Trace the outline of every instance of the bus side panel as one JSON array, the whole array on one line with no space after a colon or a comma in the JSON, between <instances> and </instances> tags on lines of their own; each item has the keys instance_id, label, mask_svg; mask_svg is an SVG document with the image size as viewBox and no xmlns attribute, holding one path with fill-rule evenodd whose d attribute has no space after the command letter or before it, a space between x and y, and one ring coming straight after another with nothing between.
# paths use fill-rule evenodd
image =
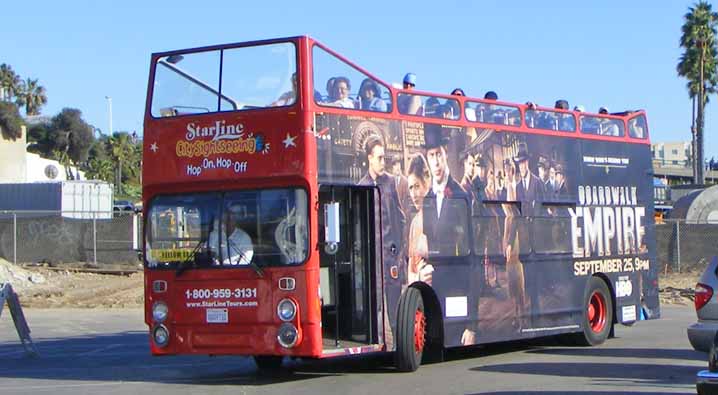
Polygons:
<instances>
[{"instance_id":1,"label":"bus side panel","mask_svg":"<svg viewBox=\"0 0 718 395\"><path fill-rule=\"evenodd\" d=\"M636 214L651 208L638 203L647 184L643 158L635 159L634 146L623 152L613 143L584 143L570 135L563 137L508 132L492 129L466 128L422 122L399 121L327 112L316 116L319 182L326 185L376 185L380 191L381 231L376 233L380 241L385 303L386 341L391 351L399 291L418 281L432 286L442 310L445 346L456 346L554 334L580 330L585 282L596 272L610 274L613 289L619 279L638 290L640 277L623 262L648 259L652 231L647 216L640 216L643 234L635 224ZM618 244L625 237L616 227L616 208L631 208L634 214L626 220L634 235ZM594 217L598 206L601 220L605 210L609 226L605 231ZM604 257L598 249L599 242L610 245L612 255ZM586 202L585 190L597 195L595 201ZM598 195L601 191L608 208L604 210ZM605 199L615 197L617 204L607 204ZM635 249L622 248L629 241ZM587 230L585 212L590 218Z\"/></svg>"},{"instance_id":2,"label":"bus side panel","mask_svg":"<svg viewBox=\"0 0 718 395\"><path fill-rule=\"evenodd\" d=\"M574 269L576 276L590 276L599 272L610 280L610 286L616 298L616 321L629 323L641 319L659 318L660 314L658 298L656 246L654 216L652 170L650 147L645 145L592 141L583 140L582 145L582 159L583 182L579 187L579 196L577 208L577 227L574 231L578 241Z\"/></svg>"}]
</instances>

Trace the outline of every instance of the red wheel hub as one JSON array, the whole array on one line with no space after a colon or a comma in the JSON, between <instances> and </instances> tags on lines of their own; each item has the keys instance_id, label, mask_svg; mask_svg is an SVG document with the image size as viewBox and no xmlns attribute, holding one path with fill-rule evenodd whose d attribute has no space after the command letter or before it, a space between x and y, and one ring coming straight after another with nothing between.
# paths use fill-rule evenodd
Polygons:
<instances>
[{"instance_id":1,"label":"red wheel hub","mask_svg":"<svg viewBox=\"0 0 718 395\"><path fill-rule=\"evenodd\" d=\"M590 328L595 333L601 333L606 326L607 308L605 297L602 293L595 291L590 296L587 308L587 317Z\"/></svg>"},{"instance_id":2,"label":"red wheel hub","mask_svg":"<svg viewBox=\"0 0 718 395\"><path fill-rule=\"evenodd\" d=\"M417 309L415 313L414 326L414 342L415 352L418 353L422 352L425 344L426 320L425 316L422 310Z\"/></svg>"}]
</instances>

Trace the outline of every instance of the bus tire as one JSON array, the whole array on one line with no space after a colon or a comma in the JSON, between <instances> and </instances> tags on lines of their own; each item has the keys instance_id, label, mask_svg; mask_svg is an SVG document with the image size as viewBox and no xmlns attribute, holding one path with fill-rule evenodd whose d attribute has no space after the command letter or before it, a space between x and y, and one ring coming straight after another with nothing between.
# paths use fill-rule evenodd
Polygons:
<instances>
[{"instance_id":1,"label":"bus tire","mask_svg":"<svg viewBox=\"0 0 718 395\"><path fill-rule=\"evenodd\" d=\"M594 276L589 279L584 298L582 323L583 331L577 334L576 343L583 346L593 346L601 344L607 339L612 331L613 325L613 302L611 293L605 281L599 277Z\"/></svg>"},{"instance_id":2,"label":"bus tire","mask_svg":"<svg viewBox=\"0 0 718 395\"><path fill-rule=\"evenodd\" d=\"M396 367L399 371L410 372L417 370L421 362L426 339L426 317L424 311L423 299L419 290L410 286L401 296L399 302L397 322L397 332L395 338L396 345L395 358Z\"/></svg>"},{"instance_id":3,"label":"bus tire","mask_svg":"<svg viewBox=\"0 0 718 395\"><path fill-rule=\"evenodd\" d=\"M274 356L260 355L258 356L254 356L254 360L257 367L261 371L272 371L280 369L282 364L283 358L282 356Z\"/></svg>"}]
</instances>

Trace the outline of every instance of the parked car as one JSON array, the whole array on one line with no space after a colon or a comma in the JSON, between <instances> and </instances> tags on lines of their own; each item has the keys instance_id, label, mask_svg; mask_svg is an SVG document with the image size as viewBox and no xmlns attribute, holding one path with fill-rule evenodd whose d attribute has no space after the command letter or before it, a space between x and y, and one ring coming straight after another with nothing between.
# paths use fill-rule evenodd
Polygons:
<instances>
[{"instance_id":1,"label":"parked car","mask_svg":"<svg viewBox=\"0 0 718 395\"><path fill-rule=\"evenodd\" d=\"M132 212L136 209L135 208L133 203L127 200L115 200L114 203L113 207L113 211L128 211Z\"/></svg>"},{"instance_id":2,"label":"parked car","mask_svg":"<svg viewBox=\"0 0 718 395\"><path fill-rule=\"evenodd\" d=\"M718 336L713 339L708 358L708 369L699 371L696 377L696 387L698 395L718 394Z\"/></svg>"},{"instance_id":3,"label":"parked car","mask_svg":"<svg viewBox=\"0 0 718 395\"><path fill-rule=\"evenodd\" d=\"M687 332L689 341L695 350L707 352L711 349L714 337L718 331L718 298L715 294L718 289L718 257L713 257L699 279L695 289L695 298L694 302L698 320L697 322L688 327Z\"/></svg>"}]
</instances>

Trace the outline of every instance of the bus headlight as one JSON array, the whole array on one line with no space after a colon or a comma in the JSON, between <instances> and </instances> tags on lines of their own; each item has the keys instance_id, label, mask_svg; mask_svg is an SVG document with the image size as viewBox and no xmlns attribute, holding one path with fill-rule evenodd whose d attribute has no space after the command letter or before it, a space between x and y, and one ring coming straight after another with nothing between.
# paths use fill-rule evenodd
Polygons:
<instances>
[{"instance_id":1,"label":"bus headlight","mask_svg":"<svg viewBox=\"0 0 718 395\"><path fill-rule=\"evenodd\" d=\"M153 304L152 309L152 316L155 322L161 323L164 322L167 317L168 313L168 306L163 301L158 301Z\"/></svg>"},{"instance_id":2,"label":"bus headlight","mask_svg":"<svg viewBox=\"0 0 718 395\"><path fill-rule=\"evenodd\" d=\"M277 339L281 346L286 348L290 348L297 344L298 337L298 333L297 329L293 324L289 323L283 323L279 328L278 332Z\"/></svg>"},{"instance_id":3,"label":"bus headlight","mask_svg":"<svg viewBox=\"0 0 718 395\"><path fill-rule=\"evenodd\" d=\"M284 299L279 302L277 309L277 313L281 321L290 321L294 319L297 311L297 307L295 303L290 299Z\"/></svg>"},{"instance_id":4,"label":"bus headlight","mask_svg":"<svg viewBox=\"0 0 718 395\"><path fill-rule=\"evenodd\" d=\"M168 345L169 339L169 333L167 329L164 325L159 325L154 328L153 333L153 339L155 344L159 347L164 347Z\"/></svg>"}]
</instances>

